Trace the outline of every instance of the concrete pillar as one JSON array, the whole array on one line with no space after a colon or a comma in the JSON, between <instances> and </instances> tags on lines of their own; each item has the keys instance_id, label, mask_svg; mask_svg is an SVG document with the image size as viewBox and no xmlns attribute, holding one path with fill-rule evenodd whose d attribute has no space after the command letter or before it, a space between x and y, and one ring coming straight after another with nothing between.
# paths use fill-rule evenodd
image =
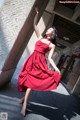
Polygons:
<instances>
[{"instance_id":1,"label":"concrete pillar","mask_svg":"<svg viewBox=\"0 0 80 120\"><path fill-rule=\"evenodd\" d=\"M49 4L47 5L46 10L52 13L53 13L53 9L54 10L56 5L58 1L59 0L49 0Z\"/></svg>"},{"instance_id":2,"label":"concrete pillar","mask_svg":"<svg viewBox=\"0 0 80 120\"><path fill-rule=\"evenodd\" d=\"M26 46L34 30L33 27L33 22L35 14L36 14L35 9L35 5L37 5L39 12L39 16L38 21L42 15L45 8L49 0L41 1L43 0L35 0L35 1L29 14L23 26L20 31L16 40L10 52L9 53L4 65L1 72L0 77L0 87L9 82L10 81L13 74L16 68L16 66Z\"/></svg>"}]
</instances>

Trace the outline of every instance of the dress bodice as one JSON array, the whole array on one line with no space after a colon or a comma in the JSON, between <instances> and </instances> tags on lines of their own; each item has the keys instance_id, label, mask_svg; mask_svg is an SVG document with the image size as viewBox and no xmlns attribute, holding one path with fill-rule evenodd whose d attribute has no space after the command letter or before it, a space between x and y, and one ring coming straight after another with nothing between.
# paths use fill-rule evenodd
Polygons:
<instances>
[{"instance_id":1,"label":"dress bodice","mask_svg":"<svg viewBox=\"0 0 80 120\"><path fill-rule=\"evenodd\" d=\"M41 53L45 53L44 54L48 52L49 50L49 44L44 43L40 40L38 40L35 45L35 51L37 51Z\"/></svg>"}]
</instances>

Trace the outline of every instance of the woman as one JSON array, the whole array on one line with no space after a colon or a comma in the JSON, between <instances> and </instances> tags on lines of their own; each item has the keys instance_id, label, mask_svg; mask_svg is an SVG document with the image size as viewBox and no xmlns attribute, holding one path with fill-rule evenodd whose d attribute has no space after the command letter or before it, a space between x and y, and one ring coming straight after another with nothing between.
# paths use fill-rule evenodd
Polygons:
<instances>
[{"instance_id":1,"label":"woman","mask_svg":"<svg viewBox=\"0 0 80 120\"><path fill-rule=\"evenodd\" d=\"M18 90L21 92L26 92L24 97L22 99L18 100L19 103L23 103L23 104L22 108L21 113L24 117L26 113L26 109L29 95L30 95L31 90L47 91L55 89L58 85L61 77L60 71L52 59L52 55L53 55L55 49L55 45L51 42L53 36L55 40L56 33L56 29L54 28L50 28L46 31L45 36L46 36L44 39L40 33L38 28L37 25L38 10L36 8L36 15L34 19L34 29L38 39L38 41L36 42L34 51L29 57L26 61L22 69L22 70L19 75L18 82ZM56 71L51 71L48 67L45 57L45 52L46 54L49 50L49 54L48 59L51 64L55 70Z\"/></svg>"}]
</instances>

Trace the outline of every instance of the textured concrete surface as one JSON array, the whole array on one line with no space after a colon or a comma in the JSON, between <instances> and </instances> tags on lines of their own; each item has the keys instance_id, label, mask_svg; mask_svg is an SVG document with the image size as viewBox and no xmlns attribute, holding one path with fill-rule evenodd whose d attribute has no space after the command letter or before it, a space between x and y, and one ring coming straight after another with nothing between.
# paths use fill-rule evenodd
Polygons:
<instances>
[{"instance_id":1,"label":"textured concrete surface","mask_svg":"<svg viewBox=\"0 0 80 120\"><path fill-rule=\"evenodd\" d=\"M0 10L0 57L1 55L0 60L1 64L0 65L0 70L2 69L6 59L7 59L9 53L12 48L19 33L25 21L28 16L31 9L35 1L36 0L16 0L18 1L14 0L4 0L4 4L3 4L1 9Z\"/></svg>"},{"instance_id":2,"label":"textured concrete surface","mask_svg":"<svg viewBox=\"0 0 80 120\"><path fill-rule=\"evenodd\" d=\"M7 112L8 114L8 120L14 120L12 119L19 120L80 120L80 101L76 96L70 95L63 85L62 86L61 82L56 90L47 92L33 91L32 92L29 98L26 114L26 116L24 117L20 115L20 112L22 105L17 103L16 101L17 99L22 97L26 93L20 93L17 91L17 87L14 84L10 83L10 84L1 90L0 91L0 112Z\"/></svg>"}]
</instances>

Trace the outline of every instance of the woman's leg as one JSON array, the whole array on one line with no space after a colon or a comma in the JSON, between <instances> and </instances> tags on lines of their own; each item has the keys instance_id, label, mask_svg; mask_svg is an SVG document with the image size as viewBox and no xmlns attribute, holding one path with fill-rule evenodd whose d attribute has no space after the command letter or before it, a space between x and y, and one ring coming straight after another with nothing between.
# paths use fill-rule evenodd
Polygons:
<instances>
[{"instance_id":1,"label":"woman's leg","mask_svg":"<svg viewBox=\"0 0 80 120\"><path fill-rule=\"evenodd\" d=\"M26 113L26 109L28 100L31 90L31 88L27 88L25 95L23 104L21 112L21 113L24 117Z\"/></svg>"}]
</instances>

